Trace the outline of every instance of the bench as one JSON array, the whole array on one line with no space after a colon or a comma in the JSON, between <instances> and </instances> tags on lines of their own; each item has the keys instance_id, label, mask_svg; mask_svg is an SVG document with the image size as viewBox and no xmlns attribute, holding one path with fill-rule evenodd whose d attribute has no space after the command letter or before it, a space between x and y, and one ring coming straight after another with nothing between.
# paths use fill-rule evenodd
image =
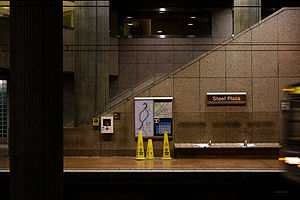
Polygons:
<instances>
[{"instance_id":1,"label":"bench","mask_svg":"<svg viewBox=\"0 0 300 200\"><path fill-rule=\"evenodd\" d=\"M279 156L279 152L282 147L279 143L248 143L247 146L244 146L244 143L212 143L211 145L200 143L174 143L174 149L175 157L233 157L245 157L249 158L250 157L255 158L262 157L264 158L269 157L274 158Z\"/></svg>"}]
</instances>

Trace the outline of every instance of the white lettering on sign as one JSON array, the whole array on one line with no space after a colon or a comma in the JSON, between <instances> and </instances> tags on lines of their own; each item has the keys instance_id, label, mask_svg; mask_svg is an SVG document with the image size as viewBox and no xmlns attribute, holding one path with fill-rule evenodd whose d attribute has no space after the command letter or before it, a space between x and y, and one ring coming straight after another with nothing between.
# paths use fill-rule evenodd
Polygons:
<instances>
[{"instance_id":1,"label":"white lettering on sign","mask_svg":"<svg viewBox=\"0 0 300 200\"><path fill-rule=\"evenodd\" d=\"M226 96L228 97L225 96L221 97L217 96L213 96L213 101L241 101L241 98L236 96Z\"/></svg>"},{"instance_id":2,"label":"white lettering on sign","mask_svg":"<svg viewBox=\"0 0 300 200\"><path fill-rule=\"evenodd\" d=\"M225 96L223 97L213 96L213 101L226 101L226 97Z\"/></svg>"},{"instance_id":3,"label":"white lettering on sign","mask_svg":"<svg viewBox=\"0 0 300 200\"><path fill-rule=\"evenodd\" d=\"M227 95L227 100L232 101L241 101L241 98L240 97L228 96Z\"/></svg>"},{"instance_id":4,"label":"white lettering on sign","mask_svg":"<svg viewBox=\"0 0 300 200\"><path fill-rule=\"evenodd\" d=\"M208 92L207 95L207 104L210 105L244 105L247 103L246 98L247 93L245 92L235 92L215 93L217 92L213 93Z\"/></svg>"}]
</instances>

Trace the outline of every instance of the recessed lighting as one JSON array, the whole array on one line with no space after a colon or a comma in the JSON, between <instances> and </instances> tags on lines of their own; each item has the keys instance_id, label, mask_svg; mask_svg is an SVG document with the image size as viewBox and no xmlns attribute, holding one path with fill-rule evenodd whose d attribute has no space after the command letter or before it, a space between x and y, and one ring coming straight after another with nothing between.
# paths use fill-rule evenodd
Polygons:
<instances>
[{"instance_id":1,"label":"recessed lighting","mask_svg":"<svg viewBox=\"0 0 300 200\"><path fill-rule=\"evenodd\" d=\"M160 35L160 39L161 37L162 39L167 37L164 35Z\"/></svg>"},{"instance_id":2,"label":"recessed lighting","mask_svg":"<svg viewBox=\"0 0 300 200\"><path fill-rule=\"evenodd\" d=\"M125 17L128 19L129 19L133 18L130 16Z\"/></svg>"},{"instance_id":3,"label":"recessed lighting","mask_svg":"<svg viewBox=\"0 0 300 200\"><path fill-rule=\"evenodd\" d=\"M196 17L197 16L192 16L189 18L195 19Z\"/></svg>"},{"instance_id":4,"label":"recessed lighting","mask_svg":"<svg viewBox=\"0 0 300 200\"><path fill-rule=\"evenodd\" d=\"M188 26L193 26L193 24L192 23L188 23Z\"/></svg>"},{"instance_id":5,"label":"recessed lighting","mask_svg":"<svg viewBox=\"0 0 300 200\"><path fill-rule=\"evenodd\" d=\"M166 11L166 8L159 8L159 11Z\"/></svg>"},{"instance_id":6,"label":"recessed lighting","mask_svg":"<svg viewBox=\"0 0 300 200\"><path fill-rule=\"evenodd\" d=\"M162 33L162 31L160 30L158 30L157 33Z\"/></svg>"},{"instance_id":7,"label":"recessed lighting","mask_svg":"<svg viewBox=\"0 0 300 200\"><path fill-rule=\"evenodd\" d=\"M128 26L132 26L133 24L132 23L128 23Z\"/></svg>"},{"instance_id":8,"label":"recessed lighting","mask_svg":"<svg viewBox=\"0 0 300 200\"><path fill-rule=\"evenodd\" d=\"M3 7L3 9L9 9L9 7Z\"/></svg>"}]
</instances>

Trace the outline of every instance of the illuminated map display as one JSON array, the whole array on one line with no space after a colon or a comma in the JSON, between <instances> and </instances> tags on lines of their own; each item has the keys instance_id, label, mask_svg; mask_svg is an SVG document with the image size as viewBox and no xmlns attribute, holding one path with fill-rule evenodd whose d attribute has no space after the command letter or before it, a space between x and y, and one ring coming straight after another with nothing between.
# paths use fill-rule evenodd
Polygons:
<instances>
[{"instance_id":1,"label":"illuminated map display","mask_svg":"<svg viewBox=\"0 0 300 200\"><path fill-rule=\"evenodd\" d=\"M172 118L172 102L154 102L154 118Z\"/></svg>"},{"instance_id":2,"label":"illuminated map display","mask_svg":"<svg viewBox=\"0 0 300 200\"><path fill-rule=\"evenodd\" d=\"M166 133L167 131L168 135L172 135L172 119L170 118L161 118L158 123L155 123L155 136L163 136L164 134L165 131Z\"/></svg>"},{"instance_id":3,"label":"illuminated map display","mask_svg":"<svg viewBox=\"0 0 300 200\"><path fill-rule=\"evenodd\" d=\"M173 132L172 105L173 97L135 97L135 137L138 137L138 132L142 132L143 137L153 137L160 136L163 138L165 132L167 132L169 136L173 136Z\"/></svg>"},{"instance_id":4,"label":"illuminated map display","mask_svg":"<svg viewBox=\"0 0 300 200\"><path fill-rule=\"evenodd\" d=\"M154 134L153 112L153 100L137 100L139 101L135 101L135 136L138 136L138 132L142 132L142 135L145 136L153 136Z\"/></svg>"}]
</instances>

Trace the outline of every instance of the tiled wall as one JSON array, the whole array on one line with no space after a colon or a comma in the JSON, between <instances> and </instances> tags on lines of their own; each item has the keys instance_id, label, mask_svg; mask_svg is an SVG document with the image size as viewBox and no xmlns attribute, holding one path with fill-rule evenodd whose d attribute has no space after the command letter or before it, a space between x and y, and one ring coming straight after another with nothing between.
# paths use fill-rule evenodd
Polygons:
<instances>
[{"instance_id":1,"label":"tiled wall","mask_svg":"<svg viewBox=\"0 0 300 200\"><path fill-rule=\"evenodd\" d=\"M216 9L212 11L212 34L210 37L196 38L166 38L162 39L158 38L141 38L119 39L119 77L111 81L110 90L110 97L113 97L119 94L123 91L130 88L134 85L144 81L148 78L155 76L159 77L170 73L202 54L206 52L231 36L232 32L232 12L230 8L224 9ZM114 60L114 56L109 58Z\"/></svg>"},{"instance_id":2,"label":"tiled wall","mask_svg":"<svg viewBox=\"0 0 300 200\"><path fill-rule=\"evenodd\" d=\"M287 98L286 94L282 93L281 89L292 83L300 82L300 52L294 50L299 49L300 36L300 9L290 9L286 8L279 11L215 49L166 77L163 81L156 83L135 95L136 96L174 96L174 135L170 147L175 142L206 142L210 139L214 142L242 142L245 138L250 142L282 142L282 121L284 117L280 109L280 101ZM74 129L65 129L65 151L69 154L73 153L91 155L123 155L128 154L133 156L136 148L136 142L134 136L134 103L133 96L108 111L106 114L121 113L121 120L114 120L114 134L110 136L105 136L94 130L90 124ZM206 106L206 92L225 92L247 91L247 104L243 106ZM155 150L162 151L162 141L153 141Z\"/></svg>"}]
</instances>

